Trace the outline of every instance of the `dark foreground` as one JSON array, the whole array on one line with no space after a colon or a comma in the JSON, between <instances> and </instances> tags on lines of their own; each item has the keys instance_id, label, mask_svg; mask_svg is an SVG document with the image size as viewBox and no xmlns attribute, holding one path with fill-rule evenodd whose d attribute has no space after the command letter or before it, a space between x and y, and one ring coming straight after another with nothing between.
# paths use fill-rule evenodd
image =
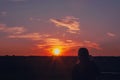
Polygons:
<instances>
[{"instance_id":1,"label":"dark foreground","mask_svg":"<svg viewBox=\"0 0 120 80\"><path fill-rule=\"evenodd\" d=\"M26 57L18 56L20 57L10 56L1 56L0 59L0 80L71 80L71 72L73 67L77 61L77 57L34 57ZM94 59L99 68L101 72L100 80L120 80L120 57L95 57L92 59Z\"/></svg>"}]
</instances>

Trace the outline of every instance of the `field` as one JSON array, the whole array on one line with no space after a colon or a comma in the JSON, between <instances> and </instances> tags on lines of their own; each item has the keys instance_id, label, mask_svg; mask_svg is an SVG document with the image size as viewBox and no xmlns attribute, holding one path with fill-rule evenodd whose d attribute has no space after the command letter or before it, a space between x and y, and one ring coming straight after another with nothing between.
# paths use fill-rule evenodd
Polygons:
<instances>
[{"instance_id":1,"label":"field","mask_svg":"<svg viewBox=\"0 0 120 80\"><path fill-rule=\"evenodd\" d=\"M27 56L29 57L21 56L1 56L0 59L0 80L71 80L71 74L73 66L75 65L77 61L77 57L72 57L68 56L64 57L56 57L38 56ZM101 72L100 80L120 80L120 57L93 57L94 60L98 66Z\"/></svg>"}]
</instances>

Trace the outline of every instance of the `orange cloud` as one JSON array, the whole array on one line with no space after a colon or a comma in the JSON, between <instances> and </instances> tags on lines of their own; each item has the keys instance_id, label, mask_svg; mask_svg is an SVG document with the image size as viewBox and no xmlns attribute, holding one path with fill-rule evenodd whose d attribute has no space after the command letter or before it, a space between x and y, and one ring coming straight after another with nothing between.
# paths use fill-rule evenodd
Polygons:
<instances>
[{"instance_id":1,"label":"orange cloud","mask_svg":"<svg viewBox=\"0 0 120 80\"><path fill-rule=\"evenodd\" d=\"M65 40L68 42L72 42L72 40Z\"/></svg>"},{"instance_id":2,"label":"orange cloud","mask_svg":"<svg viewBox=\"0 0 120 80\"><path fill-rule=\"evenodd\" d=\"M108 32L107 35L111 37L115 37L116 35L114 33Z\"/></svg>"},{"instance_id":3,"label":"orange cloud","mask_svg":"<svg viewBox=\"0 0 120 80\"><path fill-rule=\"evenodd\" d=\"M38 44L37 45L38 47L43 49L50 50L52 48L56 47L60 47L65 51L70 50L74 48L76 49L77 48L81 47L85 47L93 49L100 50L102 49L99 44L89 41L85 41L81 42L83 41L79 42L80 43L70 40L65 40L65 41L55 38L46 38L45 40L44 38L44 43Z\"/></svg>"},{"instance_id":4,"label":"orange cloud","mask_svg":"<svg viewBox=\"0 0 120 80\"><path fill-rule=\"evenodd\" d=\"M88 41L84 41L78 42L80 43L70 40L66 40L64 41L57 38L45 38L43 42L44 43L40 43L36 44L37 48L35 49L40 48L37 50L41 50L49 54L50 55L52 55L52 52L51 52L54 48L58 48L61 49L61 53L63 53L60 55L75 55L76 52L77 54L78 48L83 47L85 47L91 49L101 50L102 49L99 44L94 42Z\"/></svg>"},{"instance_id":5,"label":"orange cloud","mask_svg":"<svg viewBox=\"0 0 120 80\"><path fill-rule=\"evenodd\" d=\"M63 27L67 28L67 32L74 33L78 33L76 32L80 30L80 27L79 29L80 24L78 20L79 19L71 16L67 16L69 17L66 17L62 19L53 19L53 18L49 20L57 26L62 27Z\"/></svg>"},{"instance_id":6,"label":"orange cloud","mask_svg":"<svg viewBox=\"0 0 120 80\"><path fill-rule=\"evenodd\" d=\"M62 54L63 53L68 50L72 47L74 43L72 41L68 40L68 42L66 42L56 38L46 38L45 40L44 38L44 43L40 44L37 44L38 48L42 48L40 49L45 50L48 52L49 52L53 51L51 50L55 48L60 48L62 50Z\"/></svg>"}]
</instances>

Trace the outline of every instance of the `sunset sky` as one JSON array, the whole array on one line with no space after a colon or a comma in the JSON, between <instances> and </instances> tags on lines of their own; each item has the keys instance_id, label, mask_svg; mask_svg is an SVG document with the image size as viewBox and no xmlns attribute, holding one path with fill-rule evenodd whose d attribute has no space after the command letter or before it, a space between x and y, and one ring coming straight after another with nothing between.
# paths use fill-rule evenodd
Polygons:
<instances>
[{"instance_id":1,"label":"sunset sky","mask_svg":"<svg viewBox=\"0 0 120 80\"><path fill-rule=\"evenodd\" d=\"M52 55L52 50L56 48L60 48L61 55L66 56L73 56L77 55L77 50L81 47L86 47L90 50L90 54L94 56L120 56L120 0L0 0L0 55L20 55L27 56L31 55L46 56Z\"/></svg>"}]
</instances>

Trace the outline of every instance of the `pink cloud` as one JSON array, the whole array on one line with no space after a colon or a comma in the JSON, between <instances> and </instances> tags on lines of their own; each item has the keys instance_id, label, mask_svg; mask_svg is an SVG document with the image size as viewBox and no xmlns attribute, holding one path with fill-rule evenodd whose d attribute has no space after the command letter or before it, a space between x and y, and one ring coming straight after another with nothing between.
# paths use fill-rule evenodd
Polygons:
<instances>
[{"instance_id":1,"label":"pink cloud","mask_svg":"<svg viewBox=\"0 0 120 80\"><path fill-rule=\"evenodd\" d=\"M108 32L107 35L111 37L115 37L116 35L114 33Z\"/></svg>"},{"instance_id":2,"label":"pink cloud","mask_svg":"<svg viewBox=\"0 0 120 80\"><path fill-rule=\"evenodd\" d=\"M20 34L24 32L25 32L25 28L23 27L12 27L10 28L6 28L5 27L4 32L7 32L15 34Z\"/></svg>"},{"instance_id":3,"label":"pink cloud","mask_svg":"<svg viewBox=\"0 0 120 80\"><path fill-rule=\"evenodd\" d=\"M9 35L8 38L12 38L23 39L28 39L37 40L41 40L41 36L42 37L39 33L28 33L30 34L26 34L14 35Z\"/></svg>"},{"instance_id":4,"label":"pink cloud","mask_svg":"<svg viewBox=\"0 0 120 80\"><path fill-rule=\"evenodd\" d=\"M50 37L50 35L48 34L41 34L37 32L27 33L23 33L27 31L26 30L24 27L7 27L6 24L0 24L0 31L8 33L10 33L8 36L8 38L23 39L29 39L36 40L40 40L44 38Z\"/></svg>"},{"instance_id":5,"label":"pink cloud","mask_svg":"<svg viewBox=\"0 0 120 80\"><path fill-rule=\"evenodd\" d=\"M27 30L23 27L22 26L18 27L7 27L6 24L0 24L0 31L9 33L16 34L20 34L26 31Z\"/></svg>"},{"instance_id":6,"label":"pink cloud","mask_svg":"<svg viewBox=\"0 0 120 80\"><path fill-rule=\"evenodd\" d=\"M100 50L102 49L99 44L94 42L89 41L85 40L87 41L84 41L84 46L86 46L86 47L95 49Z\"/></svg>"},{"instance_id":7,"label":"pink cloud","mask_svg":"<svg viewBox=\"0 0 120 80\"><path fill-rule=\"evenodd\" d=\"M29 39L37 41L38 40L44 40L44 38L46 38L50 36L51 35L45 34L35 33L34 31L34 33L30 33L22 34L17 34L9 35L8 38L21 39Z\"/></svg>"},{"instance_id":8,"label":"pink cloud","mask_svg":"<svg viewBox=\"0 0 120 80\"><path fill-rule=\"evenodd\" d=\"M36 18L30 17L29 20L32 21L37 21L38 22L42 20L40 18Z\"/></svg>"},{"instance_id":9,"label":"pink cloud","mask_svg":"<svg viewBox=\"0 0 120 80\"><path fill-rule=\"evenodd\" d=\"M79 19L72 16L68 16L62 19L53 19L53 18L49 20L57 26L62 27L63 27L67 28L67 32L72 33L78 33L76 32L80 30L79 25L80 27L80 22L77 20Z\"/></svg>"},{"instance_id":10,"label":"pink cloud","mask_svg":"<svg viewBox=\"0 0 120 80\"><path fill-rule=\"evenodd\" d=\"M6 26L5 24L0 24L0 31L4 30Z\"/></svg>"},{"instance_id":11,"label":"pink cloud","mask_svg":"<svg viewBox=\"0 0 120 80\"><path fill-rule=\"evenodd\" d=\"M11 0L9 1L16 2L23 2L28 0Z\"/></svg>"},{"instance_id":12,"label":"pink cloud","mask_svg":"<svg viewBox=\"0 0 120 80\"><path fill-rule=\"evenodd\" d=\"M1 13L0 11L0 16L6 16L7 14L7 12L6 11L2 11Z\"/></svg>"}]
</instances>

